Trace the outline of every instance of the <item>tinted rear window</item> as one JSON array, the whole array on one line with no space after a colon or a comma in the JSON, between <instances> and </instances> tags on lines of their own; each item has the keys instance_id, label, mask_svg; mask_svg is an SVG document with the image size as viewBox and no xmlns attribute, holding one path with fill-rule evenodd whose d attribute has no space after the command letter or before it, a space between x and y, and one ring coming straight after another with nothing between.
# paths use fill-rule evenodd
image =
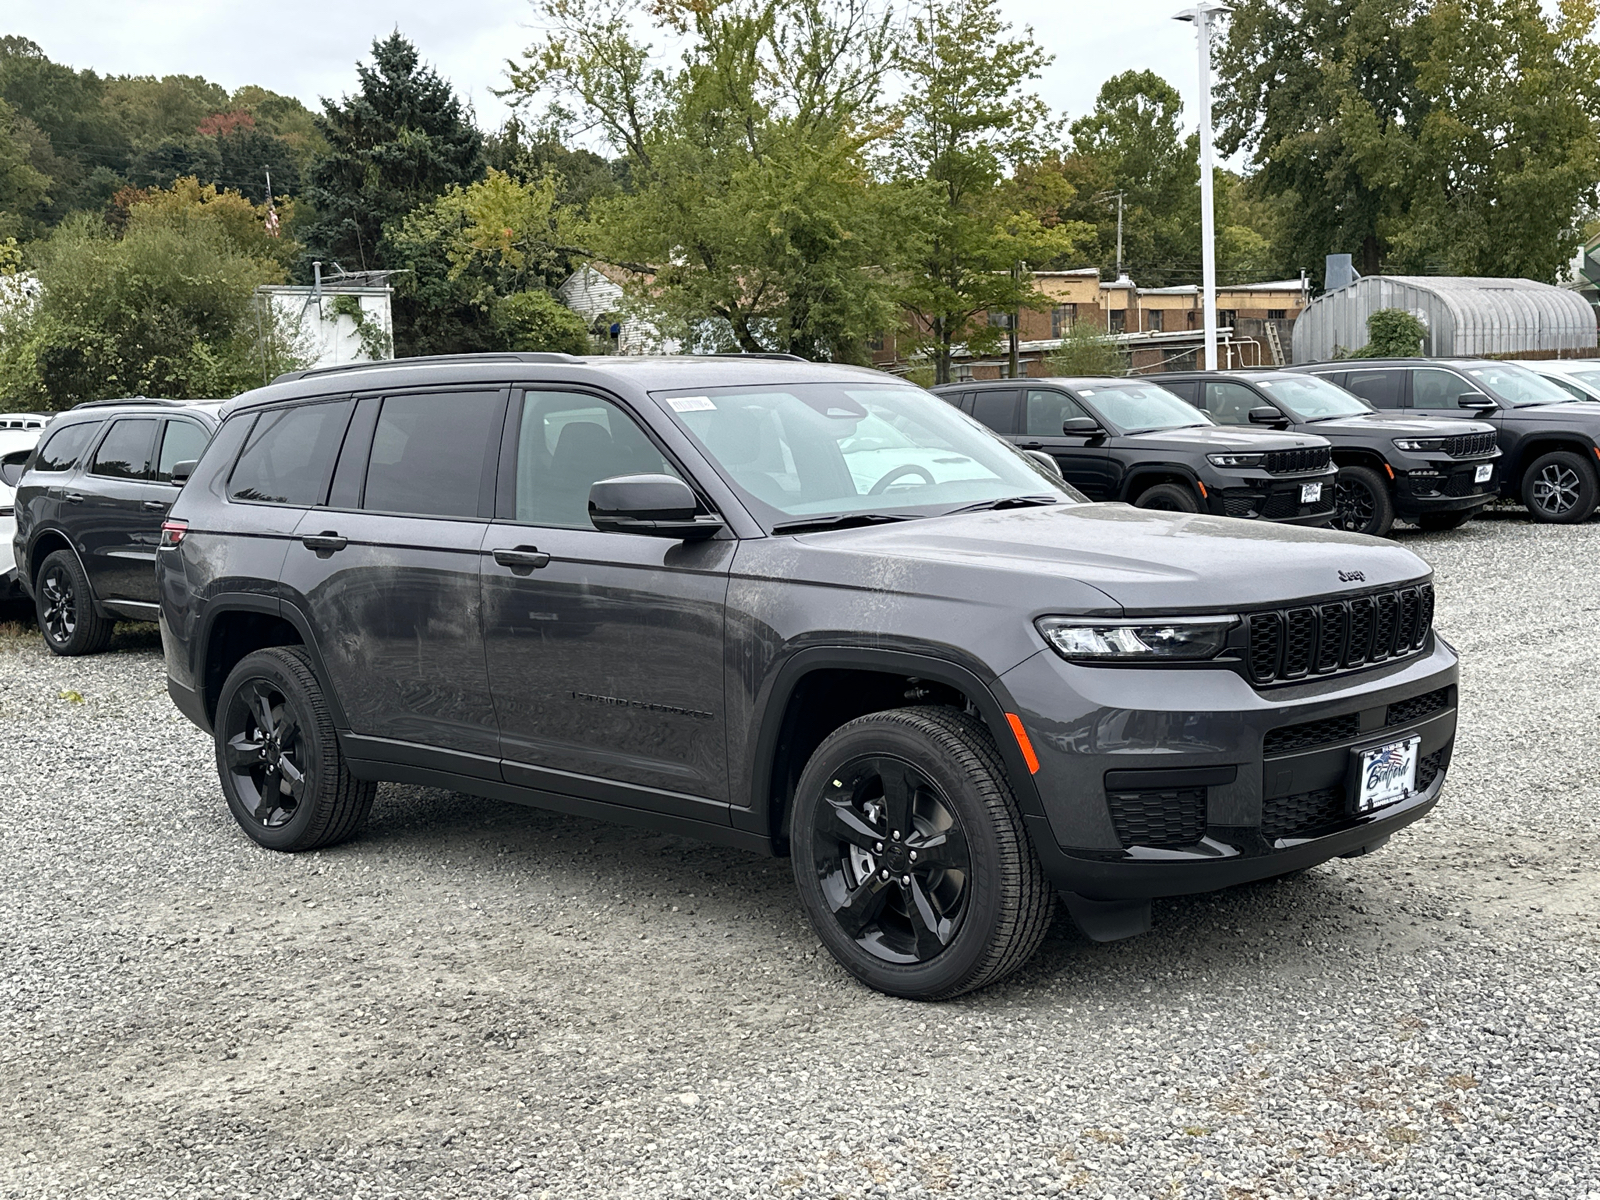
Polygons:
<instances>
[{"instance_id":1,"label":"tinted rear window","mask_svg":"<svg viewBox=\"0 0 1600 1200\"><path fill-rule=\"evenodd\" d=\"M1009 435L1016 433L1016 413L1019 394L1018 390L987 390L976 393L976 401L972 412L976 419L998 433Z\"/></svg>"},{"instance_id":2,"label":"tinted rear window","mask_svg":"<svg viewBox=\"0 0 1600 1200\"><path fill-rule=\"evenodd\" d=\"M1380 408L1399 408L1404 380L1404 372L1400 370L1373 370L1369 371L1352 371L1345 378L1342 385L1345 389L1365 399Z\"/></svg>"},{"instance_id":3,"label":"tinted rear window","mask_svg":"<svg viewBox=\"0 0 1600 1200\"><path fill-rule=\"evenodd\" d=\"M66 471L74 465L100 426L98 422L91 421L70 425L57 430L49 436L39 451L33 468L42 471Z\"/></svg>"},{"instance_id":4,"label":"tinted rear window","mask_svg":"<svg viewBox=\"0 0 1600 1200\"><path fill-rule=\"evenodd\" d=\"M119 479L144 480L150 478L152 453L157 421L151 418L123 418L115 421L95 452L90 470L92 474Z\"/></svg>"},{"instance_id":5,"label":"tinted rear window","mask_svg":"<svg viewBox=\"0 0 1600 1200\"><path fill-rule=\"evenodd\" d=\"M470 518L478 515L480 491L487 465L493 462L500 438L503 410L500 392L476 392L392 397L385 399L375 430L367 471L363 507L370 510L434 516Z\"/></svg>"},{"instance_id":6,"label":"tinted rear window","mask_svg":"<svg viewBox=\"0 0 1600 1200\"><path fill-rule=\"evenodd\" d=\"M204 428L190 421L173 419L168 421L158 457L156 479L165 482L171 480L173 466L178 462L196 460L200 458L209 440L209 434Z\"/></svg>"},{"instance_id":7,"label":"tinted rear window","mask_svg":"<svg viewBox=\"0 0 1600 1200\"><path fill-rule=\"evenodd\" d=\"M343 400L268 411L260 416L230 477L229 494L233 500L289 504L308 507L320 503L334 457L338 452L353 401Z\"/></svg>"}]
</instances>

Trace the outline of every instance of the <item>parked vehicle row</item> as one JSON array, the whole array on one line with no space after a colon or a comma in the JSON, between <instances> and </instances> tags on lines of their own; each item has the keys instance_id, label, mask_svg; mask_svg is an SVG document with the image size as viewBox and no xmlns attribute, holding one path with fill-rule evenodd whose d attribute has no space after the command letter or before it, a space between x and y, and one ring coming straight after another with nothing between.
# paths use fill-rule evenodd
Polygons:
<instances>
[{"instance_id":1,"label":"parked vehicle row","mask_svg":"<svg viewBox=\"0 0 1600 1200\"><path fill-rule=\"evenodd\" d=\"M74 410L51 431L22 480L18 545L60 653L92 643L97 620L159 612L170 696L213 739L222 794L242 830L277 851L329 846L359 829L381 780L419 783L663 829L792 859L799 897L822 942L860 980L901 997L950 997L1009 975L1041 942L1059 896L1089 937L1113 940L1148 928L1151 897L1211 890L1373 850L1435 806L1450 763L1456 720L1457 656L1433 630L1429 567L1397 544L1312 527L1335 476L1328 441L1292 431L1225 428L1168 392L1134 381L1070 381L1012 401L1014 420L1046 409L1072 454L1100 435L1104 461L1072 468L1085 485L1149 500L1138 470L1147 451L1189 468L1208 493L1250 492L1257 521L1089 502L1054 471L924 391L870 371L775 358L599 358L509 353L295 373L218 407L141 404ZM163 512L157 541L111 546L76 531L93 494L136 487L127 515ZM204 453L167 445L189 423Z\"/></svg>"}]
</instances>

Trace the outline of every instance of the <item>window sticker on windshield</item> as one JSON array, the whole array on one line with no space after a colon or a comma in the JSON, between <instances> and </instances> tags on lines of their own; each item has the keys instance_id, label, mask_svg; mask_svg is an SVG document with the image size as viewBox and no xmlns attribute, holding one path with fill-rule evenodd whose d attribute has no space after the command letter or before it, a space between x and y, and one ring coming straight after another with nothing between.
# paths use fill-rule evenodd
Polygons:
<instances>
[{"instance_id":1,"label":"window sticker on windshield","mask_svg":"<svg viewBox=\"0 0 1600 1200\"><path fill-rule=\"evenodd\" d=\"M706 396L692 396L688 397L669 398L667 402L675 412L714 411L716 407L710 398Z\"/></svg>"},{"instance_id":2,"label":"window sticker on windshield","mask_svg":"<svg viewBox=\"0 0 1600 1200\"><path fill-rule=\"evenodd\" d=\"M1079 389L1078 395L1083 396L1091 396L1095 394L1095 390L1091 389Z\"/></svg>"}]
</instances>

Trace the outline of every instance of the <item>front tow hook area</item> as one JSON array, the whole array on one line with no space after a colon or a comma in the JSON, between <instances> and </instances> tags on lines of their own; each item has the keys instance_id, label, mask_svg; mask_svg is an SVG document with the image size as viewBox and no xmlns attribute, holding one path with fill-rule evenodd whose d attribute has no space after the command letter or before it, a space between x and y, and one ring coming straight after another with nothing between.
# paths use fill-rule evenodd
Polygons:
<instances>
[{"instance_id":1,"label":"front tow hook area","mask_svg":"<svg viewBox=\"0 0 1600 1200\"><path fill-rule=\"evenodd\" d=\"M1092 900L1070 892L1060 892L1061 896L1073 921L1084 935L1096 942L1107 942L1124 939L1149 932L1152 927L1151 904L1150 899L1134 900Z\"/></svg>"}]
</instances>

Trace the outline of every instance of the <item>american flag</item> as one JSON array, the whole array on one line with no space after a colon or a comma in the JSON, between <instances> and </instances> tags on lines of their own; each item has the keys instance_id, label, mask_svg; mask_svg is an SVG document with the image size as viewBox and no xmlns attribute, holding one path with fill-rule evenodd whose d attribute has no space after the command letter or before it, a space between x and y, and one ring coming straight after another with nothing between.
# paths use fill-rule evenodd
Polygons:
<instances>
[{"instance_id":1,"label":"american flag","mask_svg":"<svg viewBox=\"0 0 1600 1200\"><path fill-rule=\"evenodd\" d=\"M268 210L265 219L265 231L270 236L276 237L280 236L280 221L275 209L271 190L270 171L266 171L266 202Z\"/></svg>"}]
</instances>

